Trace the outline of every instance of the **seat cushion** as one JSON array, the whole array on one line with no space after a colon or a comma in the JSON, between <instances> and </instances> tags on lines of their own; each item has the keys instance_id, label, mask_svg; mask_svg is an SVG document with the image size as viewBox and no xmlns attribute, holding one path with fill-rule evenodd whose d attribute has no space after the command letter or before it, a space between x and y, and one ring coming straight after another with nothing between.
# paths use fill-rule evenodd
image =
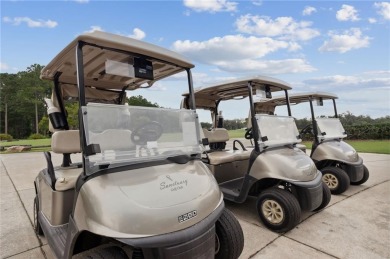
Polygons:
<instances>
[{"instance_id":1,"label":"seat cushion","mask_svg":"<svg viewBox=\"0 0 390 259\"><path fill-rule=\"evenodd\" d=\"M227 130L223 128L216 128L210 131L206 129L203 129L204 136L207 138L208 138L209 143L212 143L225 142L229 140L229 135Z\"/></svg>"},{"instance_id":2,"label":"seat cushion","mask_svg":"<svg viewBox=\"0 0 390 259\"><path fill-rule=\"evenodd\" d=\"M245 160L249 159L251 152L252 151L234 150L230 150L228 151L216 151L208 153L209 162L211 165L215 165L232 162L236 161Z\"/></svg>"}]
</instances>

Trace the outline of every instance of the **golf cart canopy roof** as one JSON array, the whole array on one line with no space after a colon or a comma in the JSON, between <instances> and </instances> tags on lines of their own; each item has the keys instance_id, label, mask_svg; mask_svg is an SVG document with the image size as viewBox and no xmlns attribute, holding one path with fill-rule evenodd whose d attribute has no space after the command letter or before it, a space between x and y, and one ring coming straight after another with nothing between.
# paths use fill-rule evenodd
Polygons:
<instances>
[{"instance_id":1,"label":"golf cart canopy roof","mask_svg":"<svg viewBox=\"0 0 390 259\"><path fill-rule=\"evenodd\" d=\"M152 44L136 40L128 37L97 31L90 33L86 33L79 36L63 49L41 72L41 79L51 80L53 81L58 80L58 83L64 88L74 89L67 92L78 94L77 93L77 75L77 67L76 52L79 42L83 43L84 77L84 82L86 89L90 88L104 90L133 90L142 87L149 87L156 81L177 73L195 67L187 59L176 53ZM147 78L134 74L134 68L140 69L144 69L146 65L150 73ZM133 73L127 72L132 69Z\"/></svg>"},{"instance_id":2,"label":"golf cart canopy roof","mask_svg":"<svg viewBox=\"0 0 390 259\"><path fill-rule=\"evenodd\" d=\"M251 76L253 77L248 77L236 79L219 83L205 87L200 88L195 91L195 101L197 108L208 109L212 109L216 107L216 102L224 100L237 99L248 97L249 93L248 88L248 82L251 82L253 90L260 89L265 86L269 87L271 92L274 92L286 90L290 90L291 88L289 84L281 80L274 78L263 76ZM188 97L188 94L184 94L184 96Z\"/></svg>"},{"instance_id":3,"label":"golf cart canopy roof","mask_svg":"<svg viewBox=\"0 0 390 259\"><path fill-rule=\"evenodd\" d=\"M289 95L289 98L290 104L297 104L305 102L309 102L310 99L314 100L317 99L321 98L324 100L338 99L338 96L334 94L325 92L306 92L308 93L303 93L293 94ZM286 100L285 96L276 96L278 97L274 97L271 99L264 99L257 103L257 105L279 106L286 105Z\"/></svg>"}]
</instances>

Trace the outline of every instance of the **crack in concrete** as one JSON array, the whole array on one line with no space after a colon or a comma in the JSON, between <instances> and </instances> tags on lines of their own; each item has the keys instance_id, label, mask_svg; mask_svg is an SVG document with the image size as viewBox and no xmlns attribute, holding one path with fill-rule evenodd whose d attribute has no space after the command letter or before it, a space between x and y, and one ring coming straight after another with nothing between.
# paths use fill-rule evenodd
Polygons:
<instances>
[{"instance_id":1,"label":"crack in concrete","mask_svg":"<svg viewBox=\"0 0 390 259\"><path fill-rule=\"evenodd\" d=\"M278 239L281 237L285 237L291 240L313 249L316 251L320 252L329 256L336 259L340 259L340 258L321 250L317 248L301 242L290 237L289 237L285 235L291 231L289 231L284 233L280 234L274 239L268 243L263 247L252 254L247 258L250 259L257 255L260 252L276 241ZM330 205L323 209L329 208L341 202L362 192L370 189L379 185L384 184L390 181L390 179L373 185L363 189L353 194L348 196L346 195L337 195L340 196L344 196L345 198L341 200L334 203L334 204ZM303 223L305 221L323 210L316 212L301 221L299 224ZM262 228L264 228L259 225L255 224L257 223L250 222L244 219L240 219L252 225ZM265 228L267 231L268 229Z\"/></svg>"}]
</instances>

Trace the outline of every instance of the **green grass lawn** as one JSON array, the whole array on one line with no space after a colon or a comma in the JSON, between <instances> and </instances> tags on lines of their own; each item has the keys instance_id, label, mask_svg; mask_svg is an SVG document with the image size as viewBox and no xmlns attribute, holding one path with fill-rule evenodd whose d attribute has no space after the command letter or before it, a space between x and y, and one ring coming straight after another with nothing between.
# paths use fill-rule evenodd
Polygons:
<instances>
[{"instance_id":1,"label":"green grass lawn","mask_svg":"<svg viewBox=\"0 0 390 259\"><path fill-rule=\"evenodd\" d=\"M40 152L47 151L51 150L51 146L50 148L51 143L51 139L49 138L45 139L33 139L19 140L8 142L0 142L0 146L3 147L7 147L17 145L31 145L32 147L31 151L36 152ZM0 153L8 153L5 151L1 151ZM41 147L43 146L49 146L47 147Z\"/></svg>"},{"instance_id":2,"label":"green grass lawn","mask_svg":"<svg viewBox=\"0 0 390 259\"><path fill-rule=\"evenodd\" d=\"M367 153L390 154L390 140L346 140L346 142L356 149L358 152ZM46 139L26 140L21 140L9 142L0 142L0 146L25 145L30 145L33 147L32 151L36 151L40 152L50 150L50 147L39 147L40 146L50 146L51 140L50 138ZM233 130L229 131L229 135L231 139L236 138L243 138L245 133L245 129L240 129L238 130ZM309 150L311 147L311 142L307 141L303 142ZM39 148L33 148L38 146Z\"/></svg>"},{"instance_id":3,"label":"green grass lawn","mask_svg":"<svg viewBox=\"0 0 390 259\"><path fill-rule=\"evenodd\" d=\"M367 153L390 154L390 140L348 140L344 141L346 142L352 146L357 152L366 153ZM301 144L305 144L306 148L311 149L312 144L313 143L309 141L305 141Z\"/></svg>"},{"instance_id":4,"label":"green grass lawn","mask_svg":"<svg viewBox=\"0 0 390 259\"><path fill-rule=\"evenodd\" d=\"M368 153L389 154L390 154L390 140L347 140L345 141L353 147L354 147L357 152ZM234 138L243 138L245 134L245 129L239 129L237 130L230 130L229 132L229 136L231 139ZM306 141L302 143L305 144L308 149L311 149L311 146L312 142Z\"/></svg>"}]
</instances>

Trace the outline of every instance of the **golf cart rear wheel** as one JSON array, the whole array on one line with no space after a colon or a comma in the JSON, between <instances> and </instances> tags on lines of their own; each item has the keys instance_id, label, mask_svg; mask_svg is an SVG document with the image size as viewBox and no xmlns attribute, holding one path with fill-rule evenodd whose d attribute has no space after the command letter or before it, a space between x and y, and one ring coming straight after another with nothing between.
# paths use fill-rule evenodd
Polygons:
<instances>
[{"instance_id":1,"label":"golf cart rear wheel","mask_svg":"<svg viewBox=\"0 0 390 259\"><path fill-rule=\"evenodd\" d=\"M323 174L322 179L329 188L332 194L340 194L347 190L348 189L350 184L350 180L349 177L345 171L340 168L336 167L326 167L322 169L321 168L322 176Z\"/></svg>"},{"instance_id":2,"label":"golf cart rear wheel","mask_svg":"<svg viewBox=\"0 0 390 259\"><path fill-rule=\"evenodd\" d=\"M321 205L313 211L319 211L325 208L329 203L331 199L331 192L328 186L323 182L322 183L323 197Z\"/></svg>"},{"instance_id":3,"label":"golf cart rear wheel","mask_svg":"<svg viewBox=\"0 0 390 259\"><path fill-rule=\"evenodd\" d=\"M301 209L298 201L295 196L288 191L275 187L262 191L258 197L257 203L256 205L259 216L267 228L277 232L285 232L290 230L296 226L300 221L301 213Z\"/></svg>"},{"instance_id":4,"label":"golf cart rear wheel","mask_svg":"<svg viewBox=\"0 0 390 259\"><path fill-rule=\"evenodd\" d=\"M233 213L226 209L225 208L222 214L216 223L216 235L215 259L237 259L240 255L243 249L244 245L244 238L242 229L238 221L233 214Z\"/></svg>"},{"instance_id":5,"label":"golf cart rear wheel","mask_svg":"<svg viewBox=\"0 0 390 259\"><path fill-rule=\"evenodd\" d=\"M44 234L42 229L38 220L39 204L38 196L37 195L34 199L34 229L37 235L43 236Z\"/></svg>"},{"instance_id":6,"label":"golf cart rear wheel","mask_svg":"<svg viewBox=\"0 0 390 259\"><path fill-rule=\"evenodd\" d=\"M369 172L368 168L364 165L363 164L364 171L363 178L359 181L355 182L351 182L352 185L360 185L364 183L368 180L369 176Z\"/></svg>"}]
</instances>

